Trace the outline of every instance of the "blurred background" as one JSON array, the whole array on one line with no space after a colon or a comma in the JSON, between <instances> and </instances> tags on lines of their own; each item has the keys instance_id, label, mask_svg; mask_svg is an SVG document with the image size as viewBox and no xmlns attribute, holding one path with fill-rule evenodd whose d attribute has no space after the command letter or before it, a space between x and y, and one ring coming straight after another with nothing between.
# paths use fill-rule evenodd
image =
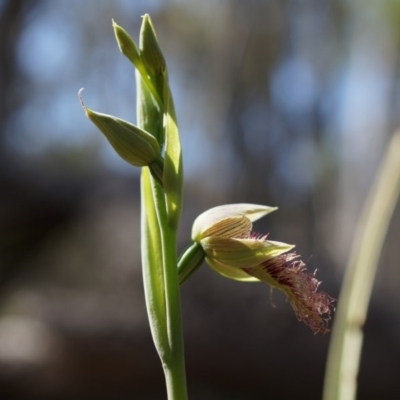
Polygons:
<instances>
[{"instance_id":1,"label":"blurred background","mask_svg":"<svg viewBox=\"0 0 400 400\"><path fill-rule=\"evenodd\" d=\"M5 399L166 399L162 369L152 343L144 305L139 246L139 171L119 159L96 128L86 119L76 95L81 86L87 107L135 122L135 87L133 66L118 51L111 24L112 17L138 40L142 14L150 13L166 58L180 126L185 164L185 202L180 234L180 251L188 245L192 220L207 208L224 203L247 202L279 206L279 210L258 222L255 229L273 239L295 244L311 272L317 268L322 290L337 298L360 212L388 140L400 123L400 0L279 0L220 1L202 0L68 0L0 0L0 398ZM182 288L182 295L189 393L192 400L215 399L320 399L330 334L314 336L309 328L297 321L285 297L262 284L242 284L219 277L205 265ZM399 264L400 210L398 206L386 239L367 320L359 380L358 399L395 398L400 395L400 279Z\"/></svg>"}]
</instances>

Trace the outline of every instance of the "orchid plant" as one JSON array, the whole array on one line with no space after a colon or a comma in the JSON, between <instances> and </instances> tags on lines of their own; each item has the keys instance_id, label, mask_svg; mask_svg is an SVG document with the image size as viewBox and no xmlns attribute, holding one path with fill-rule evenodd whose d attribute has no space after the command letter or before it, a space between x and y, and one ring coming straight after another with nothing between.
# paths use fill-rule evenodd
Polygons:
<instances>
[{"instance_id":1,"label":"orchid plant","mask_svg":"<svg viewBox=\"0 0 400 400\"><path fill-rule=\"evenodd\" d=\"M191 238L193 243L181 256L177 256L177 234L182 206L183 169L180 139L165 59L160 49L155 31L149 16L145 15L143 19L138 46L124 29L113 22L114 31L120 50L133 64L136 69L137 99L137 126L116 117L91 110L83 102L80 91L79 96L86 115L104 135L120 156L130 164L142 168L141 181L141 205L142 265L146 303L152 336L163 366L169 400L182 400L187 398L179 285L189 278L205 259L211 268L225 277L244 282L254 282L261 281L284 292L288 297L298 319L310 326L314 333L328 332L327 323L331 313L333 300L328 294L318 291L319 283L313 274L307 273L305 265L297 254L291 251L294 246L280 242L268 240L267 236L252 232L252 222L275 210L277 208L252 204L232 204L215 207L203 213L194 221Z\"/></svg>"}]
</instances>

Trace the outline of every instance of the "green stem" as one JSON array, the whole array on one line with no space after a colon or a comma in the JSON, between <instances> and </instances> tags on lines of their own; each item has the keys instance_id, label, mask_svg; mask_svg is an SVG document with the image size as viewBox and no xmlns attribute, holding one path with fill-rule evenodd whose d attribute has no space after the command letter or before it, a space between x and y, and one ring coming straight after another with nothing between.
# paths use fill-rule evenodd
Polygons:
<instances>
[{"instance_id":1,"label":"green stem","mask_svg":"<svg viewBox=\"0 0 400 400\"><path fill-rule=\"evenodd\" d=\"M169 345L169 357L162 359L166 381L169 400L183 400L187 399L186 377L184 354L182 322L181 313L180 292L177 267L176 240L177 233L176 229L172 228L168 222L164 193L159 185L153 180L153 197L161 233L164 273L166 316L167 314L167 330Z\"/></svg>"},{"instance_id":2,"label":"green stem","mask_svg":"<svg viewBox=\"0 0 400 400\"><path fill-rule=\"evenodd\" d=\"M143 252L152 269L146 272L149 276L145 281L145 285L154 286L145 288L145 293L151 294L146 299L149 303L149 319L158 353L161 359L166 381L168 396L168 400L187 400L187 395L181 311L179 282L178 277L176 247L177 225L177 217L174 225L168 222L171 218L169 207L167 212L166 198L171 198L169 180L165 180L165 174L168 178L181 170L164 172L165 161L160 157L149 165L150 174L143 175L150 188L144 202L150 211L154 210L154 219L150 218L153 214L148 214L147 223L151 223L149 230L143 229L148 239L144 246ZM155 86L143 64L139 62L135 64L137 68L136 72L137 90L137 119L139 127L153 134L161 146L164 144L167 128L164 124L164 113L169 111L169 106L165 107ZM164 153L169 160L171 156L168 148ZM177 191L177 195L181 197L181 190ZM154 239L155 243L150 240Z\"/></svg>"},{"instance_id":3,"label":"green stem","mask_svg":"<svg viewBox=\"0 0 400 400\"><path fill-rule=\"evenodd\" d=\"M168 400L187 400L186 377L185 365L184 362L171 362L164 365L164 374L165 376Z\"/></svg>"},{"instance_id":4,"label":"green stem","mask_svg":"<svg viewBox=\"0 0 400 400\"><path fill-rule=\"evenodd\" d=\"M185 251L180 257L178 261L178 269L179 283L182 285L189 277L191 275L200 267L205 257L204 251L201 245L195 242L189 247Z\"/></svg>"}]
</instances>

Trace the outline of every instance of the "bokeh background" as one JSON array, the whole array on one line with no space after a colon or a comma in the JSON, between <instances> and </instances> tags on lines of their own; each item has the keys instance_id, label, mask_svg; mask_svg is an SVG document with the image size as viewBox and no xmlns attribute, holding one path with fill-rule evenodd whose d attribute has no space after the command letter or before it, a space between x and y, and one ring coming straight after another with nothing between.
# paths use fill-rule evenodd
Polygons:
<instances>
[{"instance_id":1,"label":"bokeh background","mask_svg":"<svg viewBox=\"0 0 400 400\"><path fill-rule=\"evenodd\" d=\"M279 210L256 224L258 232L270 232L270 238L295 244L311 272L317 269L322 289L337 298L359 215L390 135L398 128L400 112L400 0L347 0L222 0L83 0L0 0L0 398L5 399L165 399L163 374L150 337L143 296L139 242L139 171L120 160L93 125L85 118L76 94L82 86L85 103L92 109L135 121L135 88L133 67L118 51L111 25L112 17L137 40L143 13L150 13L167 60L181 132L185 166L185 201L179 244L181 251L189 244L191 224L199 213L216 204L248 202L279 206ZM297 321L285 298L262 284L244 284L224 279L204 265L182 288L182 294L189 392L191 399L320 399L329 337L312 334L311 330ZM386 239L371 302L360 369L358 399L388 399L400 396L400 279L399 264L400 210L398 206Z\"/></svg>"}]
</instances>

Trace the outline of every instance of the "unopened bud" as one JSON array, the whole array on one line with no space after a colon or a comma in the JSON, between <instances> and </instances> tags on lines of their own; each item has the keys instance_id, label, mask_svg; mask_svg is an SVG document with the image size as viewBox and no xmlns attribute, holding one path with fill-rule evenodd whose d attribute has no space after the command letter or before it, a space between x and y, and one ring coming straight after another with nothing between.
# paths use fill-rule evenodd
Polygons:
<instances>
[{"instance_id":1,"label":"unopened bud","mask_svg":"<svg viewBox=\"0 0 400 400\"><path fill-rule=\"evenodd\" d=\"M128 33L120 26L116 24L114 20L112 22L116 39L121 53L125 55L135 66L135 67L139 69L144 68L142 60L140 56L139 51L134 41Z\"/></svg>"},{"instance_id":2,"label":"unopened bud","mask_svg":"<svg viewBox=\"0 0 400 400\"><path fill-rule=\"evenodd\" d=\"M124 120L117 118L113 116L92 111L85 106L80 95L82 88L79 92L79 97L87 117L91 120L104 135L116 151L124 160L133 165L138 166L147 166L159 159L161 152L158 142L151 134Z\"/></svg>"},{"instance_id":3,"label":"unopened bud","mask_svg":"<svg viewBox=\"0 0 400 400\"><path fill-rule=\"evenodd\" d=\"M140 54L147 71L154 76L161 75L166 69L166 63L163 55L158 43L158 40L153 26L149 14L144 14L143 19L140 35Z\"/></svg>"}]
</instances>

